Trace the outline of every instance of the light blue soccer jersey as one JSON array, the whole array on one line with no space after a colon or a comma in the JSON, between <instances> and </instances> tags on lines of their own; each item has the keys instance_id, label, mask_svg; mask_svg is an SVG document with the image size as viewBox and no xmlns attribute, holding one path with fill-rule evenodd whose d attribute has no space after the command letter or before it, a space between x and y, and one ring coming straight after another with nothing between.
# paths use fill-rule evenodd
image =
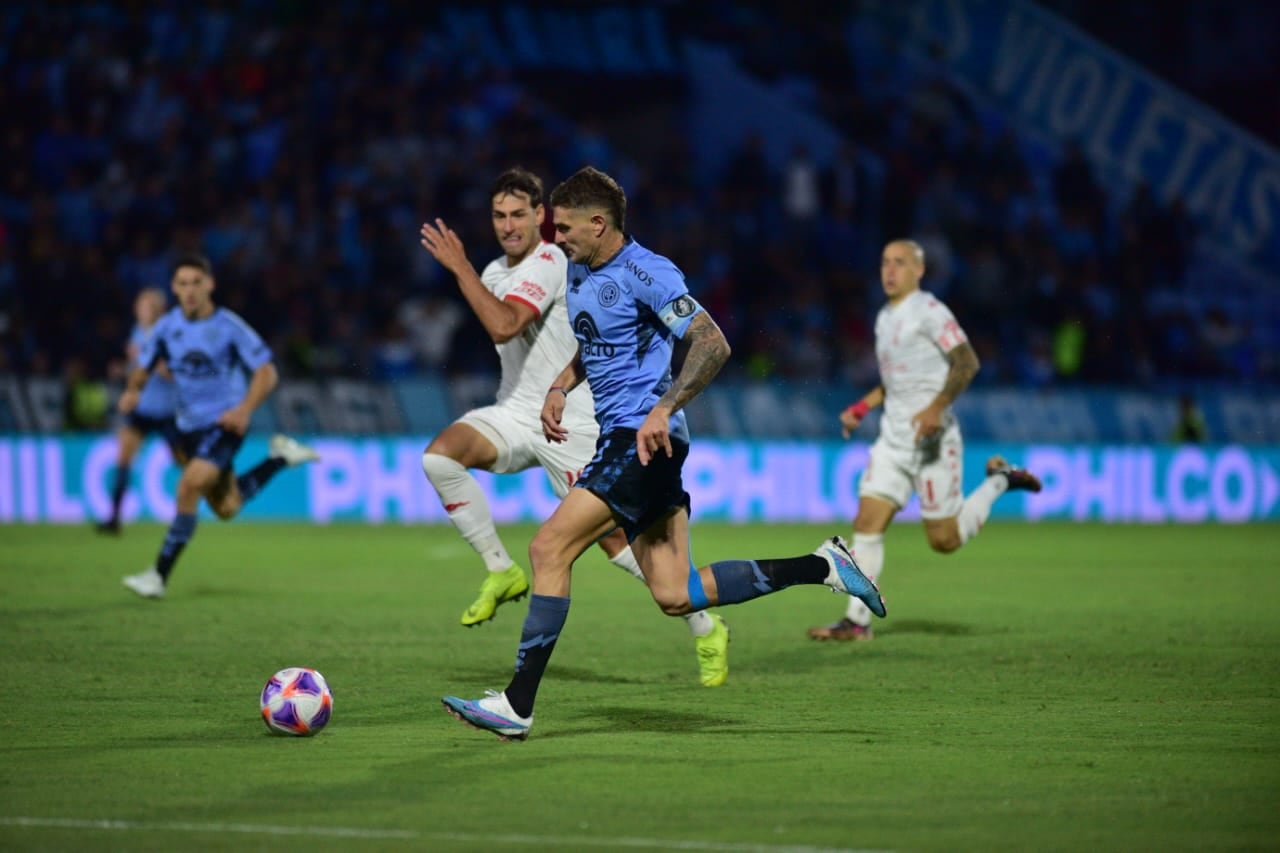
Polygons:
<instances>
[{"instance_id":1,"label":"light blue soccer jersey","mask_svg":"<svg viewBox=\"0 0 1280 853\"><path fill-rule=\"evenodd\" d=\"M637 429L672 381L670 366L674 340L683 336L693 318L702 309L689 295L683 274L670 260L629 239L621 251L597 270L575 262L569 265L566 301L573 330L580 346L581 359L594 396L596 415L602 434L617 428ZM684 410L670 417L670 434L689 440Z\"/></svg>"},{"instance_id":2,"label":"light blue soccer jersey","mask_svg":"<svg viewBox=\"0 0 1280 853\"><path fill-rule=\"evenodd\" d=\"M157 322L140 358L142 365L152 368L158 359L164 359L173 375L176 392L176 419L178 430L188 432L213 425L221 414L237 405L243 397L246 386L245 375L272 360L272 353L260 336L234 312L221 308L205 319L188 321L179 308L173 308Z\"/></svg>"},{"instance_id":3,"label":"light blue soccer jersey","mask_svg":"<svg viewBox=\"0 0 1280 853\"><path fill-rule=\"evenodd\" d=\"M152 374L142 389L136 411L140 415L152 418L168 418L174 416L175 402L175 391L171 380L157 374ZM131 347L136 347L139 354L145 349L147 341L154 333L156 325L146 328L135 324L129 339ZM137 366L136 362L129 365L130 371Z\"/></svg>"}]
</instances>

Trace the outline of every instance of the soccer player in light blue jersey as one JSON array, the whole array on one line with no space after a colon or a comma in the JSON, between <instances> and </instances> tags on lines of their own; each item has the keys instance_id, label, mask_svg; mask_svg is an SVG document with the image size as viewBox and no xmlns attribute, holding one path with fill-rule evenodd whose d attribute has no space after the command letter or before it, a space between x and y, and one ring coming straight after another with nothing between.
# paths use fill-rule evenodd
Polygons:
<instances>
[{"instance_id":1,"label":"soccer player in light blue jersey","mask_svg":"<svg viewBox=\"0 0 1280 853\"><path fill-rule=\"evenodd\" d=\"M182 460L174 416L175 394L172 381L167 372L157 372L150 376L140 393L138 404L124 419L116 431L118 452L111 497L111 515L97 526L98 532L117 534L121 531L121 506L128 487L132 463L145 437L156 433L164 438L175 460ZM135 324L126 348L128 369L130 373L136 368L142 350L166 308L166 296L161 288L148 288L138 293L134 303Z\"/></svg>"},{"instance_id":2,"label":"soccer player in light blue jersey","mask_svg":"<svg viewBox=\"0 0 1280 853\"><path fill-rule=\"evenodd\" d=\"M173 270L172 289L180 304L160 319L145 344L119 403L119 410L127 415L137 410L143 390L152 371L163 364L174 379L178 440L185 459L177 489L176 514L153 566L144 572L124 578L124 584L142 597L163 598L173 565L195 532L199 502L203 497L218 516L228 521L281 469L319 458L312 449L280 434L272 438L269 457L237 479L232 463L247 430L253 412L273 390L279 378L269 349L257 333L233 312L215 306L212 298L215 282L209 260L194 254L180 259ZM252 374L246 390L243 377L247 370Z\"/></svg>"},{"instance_id":3,"label":"soccer player in light blue jersey","mask_svg":"<svg viewBox=\"0 0 1280 853\"><path fill-rule=\"evenodd\" d=\"M537 689L569 611L571 565L590 545L618 525L624 530L656 603L669 616L746 601L798 584L824 585L861 599L876 615L885 616L884 604L874 584L863 575L840 537L830 537L809 555L779 559L730 560L695 569L689 546L690 497L683 487L681 471L690 444L683 408L713 379L729 355L729 345L715 322L689 293L680 270L668 259L641 246L625 233L625 193L611 177L588 166L560 184L550 196L558 243L569 260L567 306L579 353L548 389L541 414L546 440L560 443L569 437L563 417L567 398L582 381L590 382L600 431L596 454L552 516L541 526L529 548L534 590L518 649L515 672L505 691L474 701L446 695L443 706L460 720L505 739L524 740L530 731ZM679 372L672 376L672 355L680 344Z\"/></svg>"},{"instance_id":4,"label":"soccer player in light blue jersey","mask_svg":"<svg viewBox=\"0 0 1280 853\"><path fill-rule=\"evenodd\" d=\"M468 467L506 474L542 465L558 498L567 494L594 453L598 434L589 386L582 386L565 409L563 422L573 433L564 443L546 442L539 422L547 388L578 347L565 309L566 259L561 250L541 240L540 228L545 216L542 180L527 170L516 168L501 173L490 188L491 221L504 254L477 274L458 236L440 220L422 225L422 245L457 278L459 288L496 345L501 364L501 380L495 404L471 410L434 437L423 456L423 469L456 528L482 558L488 571L476 600L462 613L461 624L471 627L492 619L501 604L526 597L530 584L522 567L511 558L497 532L486 497ZM700 611L684 616L694 639L700 682L707 687L721 686L728 677L728 628L722 619ZM643 576L620 529L601 540L601 547L611 562L643 582Z\"/></svg>"}]
</instances>

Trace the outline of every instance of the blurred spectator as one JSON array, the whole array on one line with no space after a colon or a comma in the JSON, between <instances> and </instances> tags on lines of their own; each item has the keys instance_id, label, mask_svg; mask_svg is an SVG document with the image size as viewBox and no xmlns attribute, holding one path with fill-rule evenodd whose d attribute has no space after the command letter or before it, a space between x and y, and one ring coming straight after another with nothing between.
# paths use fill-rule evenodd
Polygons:
<instances>
[{"instance_id":1,"label":"blurred spectator","mask_svg":"<svg viewBox=\"0 0 1280 853\"><path fill-rule=\"evenodd\" d=\"M1176 422L1171 433L1171 440L1176 443L1205 443L1208 438L1207 426L1203 415L1191 394L1183 393L1179 398Z\"/></svg>"},{"instance_id":2,"label":"blurred spectator","mask_svg":"<svg viewBox=\"0 0 1280 853\"><path fill-rule=\"evenodd\" d=\"M98 431L106 428L108 413L108 391L104 382L89 375L85 361L77 356L67 360L63 373L64 399L63 421L65 429L77 431Z\"/></svg>"},{"instance_id":3,"label":"blurred spectator","mask_svg":"<svg viewBox=\"0 0 1280 853\"><path fill-rule=\"evenodd\" d=\"M637 126L682 128L690 105L670 78L623 82L659 91L635 114L604 110L575 123L566 119L554 85L509 68L480 42L442 38L437 8L401 1L319 5L311 15L248 0L181 5L141 0L128 4L12 4L4 20L19 37L0 54L0 100L6 107L0 147L7 166L0 188L0 369L27 374L78 374L116 344L98 317L118 316L139 289L166 282L176 252L203 250L217 266L220 302L240 312L272 341L286 375L392 377L497 371L491 345L467 320L454 287L416 244L420 220L440 215L472 246L490 239L484 177L516 163L539 171L549 187L587 161L616 173L635 202L628 221L640 239L672 245L695 293L713 306L734 347L732 375L850 378L874 368L874 354L853 317L870 318L881 300L873 279L883 240L912 235L926 247L927 287L946 297L983 350L983 381L1040 386L1055 380L1145 383L1186 379L1276 380L1280 312L1251 310L1275 294L1224 286L1193 251L1198 231L1182 198L1162 199L1150 188L1103 185L1079 141L1055 150L981 109L948 75L941 44L926 45L924 60L908 63L902 20L911 4L837 4L849 26L825 11L670 0L672 32L710 40L840 135L819 145L788 140L787 157L771 163L761 131L742 131L737 150L717 170L694 171L699 140L674 132L636 134Z\"/></svg>"}]
</instances>

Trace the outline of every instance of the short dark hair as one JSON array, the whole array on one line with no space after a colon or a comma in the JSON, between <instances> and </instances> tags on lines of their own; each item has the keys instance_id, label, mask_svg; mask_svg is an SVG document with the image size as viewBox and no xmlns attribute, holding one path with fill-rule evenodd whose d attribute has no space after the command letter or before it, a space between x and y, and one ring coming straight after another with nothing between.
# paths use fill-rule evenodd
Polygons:
<instances>
[{"instance_id":1,"label":"short dark hair","mask_svg":"<svg viewBox=\"0 0 1280 853\"><path fill-rule=\"evenodd\" d=\"M195 268L201 270L207 277L214 278L212 263L205 255L193 252L180 255L173 264L171 271L171 277L177 274L180 269L185 268Z\"/></svg>"},{"instance_id":2,"label":"short dark hair","mask_svg":"<svg viewBox=\"0 0 1280 853\"><path fill-rule=\"evenodd\" d=\"M550 197L552 206L577 209L588 208L600 208L607 211L618 231L625 231L626 197L625 192L614 179L607 174L590 166L581 169L554 189Z\"/></svg>"},{"instance_id":3,"label":"short dark hair","mask_svg":"<svg viewBox=\"0 0 1280 853\"><path fill-rule=\"evenodd\" d=\"M494 180L490 192L491 199L500 195L522 194L528 196L531 208L536 208L542 204L543 186L541 179L533 173L520 167L514 167L503 172Z\"/></svg>"}]
</instances>

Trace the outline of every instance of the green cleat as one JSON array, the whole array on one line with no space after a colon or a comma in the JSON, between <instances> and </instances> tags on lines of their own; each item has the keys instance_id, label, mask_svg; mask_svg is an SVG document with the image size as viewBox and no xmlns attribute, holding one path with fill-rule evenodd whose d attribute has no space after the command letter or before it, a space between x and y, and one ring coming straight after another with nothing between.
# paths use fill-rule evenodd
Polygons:
<instances>
[{"instance_id":1,"label":"green cleat","mask_svg":"<svg viewBox=\"0 0 1280 853\"><path fill-rule=\"evenodd\" d=\"M509 601L517 601L525 597L529 592L530 586L523 570L519 565L514 563L507 570L500 572L490 572L481 587L478 598L465 610L460 620L463 626L472 627L486 621L493 619L499 605Z\"/></svg>"},{"instance_id":2,"label":"green cleat","mask_svg":"<svg viewBox=\"0 0 1280 853\"><path fill-rule=\"evenodd\" d=\"M708 635L694 638L699 668L699 680L704 687L716 687L725 683L728 676L728 662L727 649L730 637L728 626L720 616L712 614L713 630Z\"/></svg>"}]
</instances>

